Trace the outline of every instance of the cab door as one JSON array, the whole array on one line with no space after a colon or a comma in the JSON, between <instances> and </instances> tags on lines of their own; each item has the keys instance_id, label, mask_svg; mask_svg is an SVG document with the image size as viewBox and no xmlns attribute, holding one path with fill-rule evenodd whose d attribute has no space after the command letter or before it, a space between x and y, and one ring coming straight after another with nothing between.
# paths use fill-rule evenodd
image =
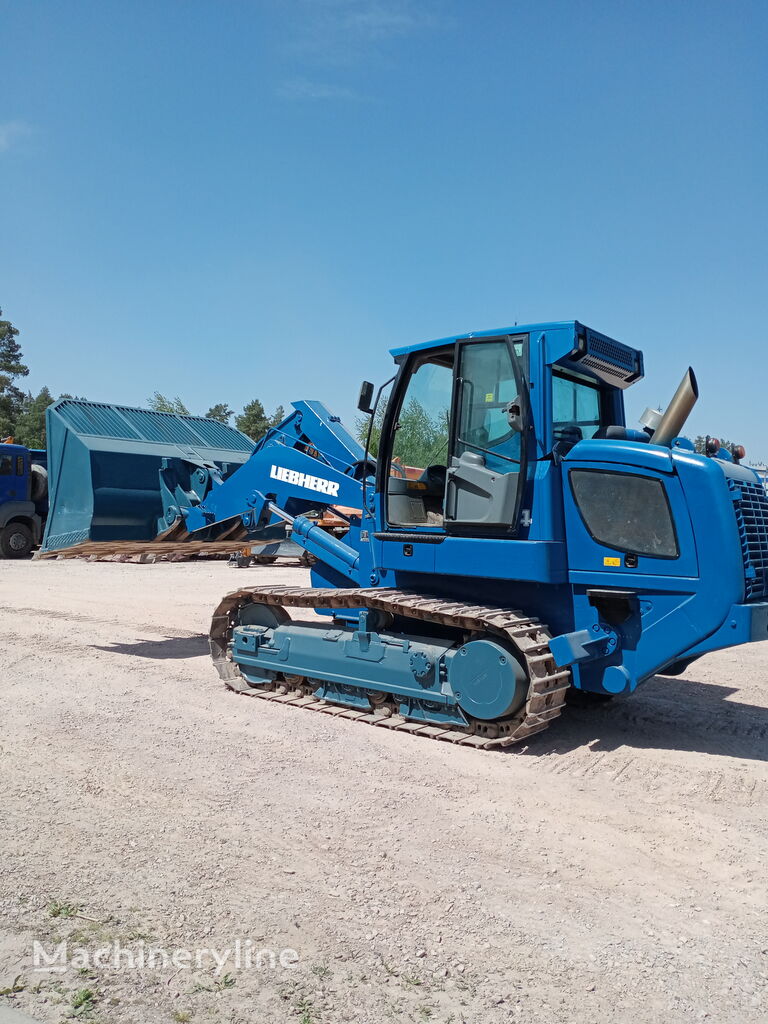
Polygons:
<instances>
[{"instance_id":1,"label":"cab door","mask_svg":"<svg viewBox=\"0 0 768 1024\"><path fill-rule=\"evenodd\" d=\"M524 340L503 336L494 338L466 339L457 342L453 426L450 457L446 475L444 517L446 530L455 535L480 531L512 536L517 532L520 503L525 482L525 426L528 421L528 391L520 366Z\"/></svg>"},{"instance_id":2,"label":"cab door","mask_svg":"<svg viewBox=\"0 0 768 1024\"><path fill-rule=\"evenodd\" d=\"M453 398L455 346L450 344L422 352L413 352L401 370L388 403L383 424L378 466L379 530L373 535L379 546L377 559L382 568L424 573L434 572L435 544L444 539L444 492L450 436L450 420Z\"/></svg>"}]
</instances>

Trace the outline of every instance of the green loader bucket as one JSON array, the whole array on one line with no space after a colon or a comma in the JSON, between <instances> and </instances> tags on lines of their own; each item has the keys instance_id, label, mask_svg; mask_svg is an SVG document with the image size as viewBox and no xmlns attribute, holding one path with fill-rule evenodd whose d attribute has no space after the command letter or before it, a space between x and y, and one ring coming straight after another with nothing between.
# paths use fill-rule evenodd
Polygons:
<instances>
[{"instance_id":1,"label":"green loader bucket","mask_svg":"<svg viewBox=\"0 0 768 1024\"><path fill-rule=\"evenodd\" d=\"M211 419L63 398L49 407L46 413L48 446L49 510L42 548L45 552L70 547L85 541L152 540L157 536L157 521L164 511L161 500L159 472L163 458L174 458L215 463L225 476L247 460L256 445L248 436L235 429Z\"/></svg>"}]
</instances>

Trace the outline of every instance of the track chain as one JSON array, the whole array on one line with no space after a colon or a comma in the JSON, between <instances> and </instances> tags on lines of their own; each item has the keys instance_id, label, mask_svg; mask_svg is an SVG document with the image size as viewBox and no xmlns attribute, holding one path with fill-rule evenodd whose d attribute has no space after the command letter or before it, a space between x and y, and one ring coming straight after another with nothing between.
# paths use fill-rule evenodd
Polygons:
<instances>
[{"instance_id":1,"label":"track chain","mask_svg":"<svg viewBox=\"0 0 768 1024\"><path fill-rule=\"evenodd\" d=\"M557 667L549 648L550 633L538 620L508 608L470 604L392 588L319 589L275 586L242 588L225 596L213 614L209 639L212 658L222 680L233 690L263 699L301 707L382 727L483 749L501 748L517 743L544 730L561 712L570 683L570 671ZM517 651L525 663L530 683L525 705L517 714L499 722L473 722L472 732L456 727L423 724L395 715L372 714L337 705L303 693L285 694L247 685L231 655L230 641L241 609L251 602L280 607L346 609L369 608L416 620L431 622L475 633L491 633L504 639Z\"/></svg>"}]
</instances>

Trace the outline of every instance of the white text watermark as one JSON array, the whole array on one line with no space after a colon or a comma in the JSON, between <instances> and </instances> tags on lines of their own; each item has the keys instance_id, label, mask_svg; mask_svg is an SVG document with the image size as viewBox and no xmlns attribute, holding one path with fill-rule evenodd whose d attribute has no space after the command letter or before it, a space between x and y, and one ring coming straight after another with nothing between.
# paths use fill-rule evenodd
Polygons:
<instances>
[{"instance_id":1,"label":"white text watermark","mask_svg":"<svg viewBox=\"0 0 768 1024\"><path fill-rule=\"evenodd\" d=\"M56 945L46 947L35 939L32 952L33 968L36 972L63 973L69 968L91 970L201 970L214 967L214 974L218 975L224 970L260 970L295 969L299 962L299 954L292 948L276 949L260 948L250 939L237 940L229 947L170 948L151 944L142 940L126 946L118 940L93 950L80 946L71 945L65 940Z\"/></svg>"}]
</instances>

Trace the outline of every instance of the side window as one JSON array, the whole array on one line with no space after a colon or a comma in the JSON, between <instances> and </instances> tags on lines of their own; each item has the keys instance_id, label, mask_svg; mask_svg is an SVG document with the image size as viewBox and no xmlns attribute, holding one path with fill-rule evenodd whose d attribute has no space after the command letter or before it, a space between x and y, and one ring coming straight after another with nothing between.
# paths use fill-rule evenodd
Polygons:
<instances>
[{"instance_id":1,"label":"side window","mask_svg":"<svg viewBox=\"0 0 768 1024\"><path fill-rule=\"evenodd\" d=\"M623 552L659 558L677 558L679 554L678 541L664 485L659 479L625 473L597 470L572 470L570 474L571 487L576 504L586 527L593 539L600 543Z\"/></svg>"},{"instance_id":2,"label":"side window","mask_svg":"<svg viewBox=\"0 0 768 1024\"><path fill-rule=\"evenodd\" d=\"M13 461L11 456L8 455L0 457L0 476L13 475Z\"/></svg>"},{"instance_id":3,"label":"side window","mask_svg":"<svg viewBox=\"0 0 768 1024\"><path fill-rule=\"evenodd\" d=\"M507 341L466 344L462 346L459 369L459 419L455 453L457 457L469 452L484 455L486 468L502 473L519 471L521 443L521 413L517 386Z\"/></svg>"},{"instance_id":4,"label":"side window","mask_svg":"<svg viewBox=\"0 0 768 1024\"><path fill-rule=\"evenodd\" d=\"M563 439L576 441L593 437L602 424L601 411L601 393L598 385L560 374L553 374L552 380L553 400L553 430L555 440Z\"/></svg>"},{"instance_id":5,"label":"side window","mask_svg":"<svg viewBox=\"0 0 768 1024\"><path fill-rule=\"evenodd\" d=\"M18 456L16 460L16 476L23 476L25 471L24 460L24 456Z\"/></svg>"},{"instance_id":6,"label":"side window","mask_svg":"<svg viewBox=\"0 0 768 1024\"><path fill-rule=\"evenodd\" d=\"M388 521L396 526L441 525L443 521L443 507L453 375L453 353L452 349L432 352L414 367L401 402L394 428L387 487Z\"/></svg>"}]
</instances>

